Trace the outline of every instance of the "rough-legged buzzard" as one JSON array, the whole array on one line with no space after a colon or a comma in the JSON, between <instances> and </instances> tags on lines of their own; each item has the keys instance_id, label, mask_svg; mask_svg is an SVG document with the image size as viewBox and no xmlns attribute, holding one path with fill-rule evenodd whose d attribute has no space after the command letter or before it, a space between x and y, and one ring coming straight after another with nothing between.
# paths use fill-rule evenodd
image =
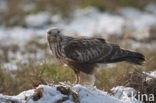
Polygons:
<instances>
[{"instance_id":1,"label":"rough-legged buzzard","mask_svg":"<svg viewBox=\"0 0 156 103\"><path fill-rule=\"evenodd\" d=\"M89 83L93 84L94 82L94 78L93 76L95 72L95 67L100 63L105 63L105 64L109 63L113 63L125 61L131 63L141 65L143 61L145 61L144 55L140 53L127 50L123 49L121 49L118 45L114 44L108 43L102 38L95 38L97 37L91 38L76 38L63 35L63 34L60 29L54 28L52 28L47 31L47 38L49 46L53 54L59 61L64 63L66 64L73 69L76 75L76 83L87 84L85 83L91 84Z\"/></svg>"}]
</instances>

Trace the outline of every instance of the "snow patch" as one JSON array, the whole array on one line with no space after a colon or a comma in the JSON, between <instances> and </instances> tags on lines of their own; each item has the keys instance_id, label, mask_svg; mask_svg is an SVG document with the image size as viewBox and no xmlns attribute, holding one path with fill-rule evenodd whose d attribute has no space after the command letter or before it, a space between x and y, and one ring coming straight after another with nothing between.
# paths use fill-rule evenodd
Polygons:
<instances>
[{"instance_id":1,"label":"snow patch","mask_svg":"<svg viewBox=\"0 0 156 103\"><path fill-rule=\"evenodd\" d=\"M152 78L156 78L156 69L155 71L147 72L143 72L148 75L150 76L147 76L146 81L148 81L152 79Z\"/></svg>"},{"instance_id":2,"label":"snow patch","mask_svg":"<svg viewBox=\"0 0 156 103\"><path fill-rule=\"evenodd\" d=\"M15 43L16 44L23 44L27 41L34 37L40 36L45 37L46 33L47 32L43 29L28 28L16 27L12 28L8 28L0 27L0 40L4 40L2 41L6 40L5 44L6 43L7 44L11 43L10 44L14 43L13 44Z\"/></svg>"},{"instance_id":3,"label":"snow patch","mask_svg":"<svg viewBox=\"0 0 156 103\"><path fill-rule=\"evenodd\" d=\"M63 94L54 87L46 85L41 85L36 88L43 88L43 96L39 99L36 101L33 100L32 97L35 91L34 89L32 90L25 91L16 96L8 96L0 94L0 101L1 103L5 103L5 100L12 100L17 101L21 103L54 103L59 100L63 98L63 97L67 97L70 98L62 103L74 103L71 96L65 95ZM70 88L72 89L78 93L78 98L80 102L81 103L125 103L116 98L109 96L107 93L97 89L97 88L89 86L76 85Z\"/></svg>"},{"instance_id":4,"label":"snow patch","mask_svg":"<svg viewBox=\"0 0 156 103\"><path fill-rule=\"evenodd\" d=\"M41 12L37 14L33 14L29 15L25 18L25 23L26 21L27 26L34 27L40 27L46 25L47 23L50 19L50 13L48 12Z\"/></svg>"},{"instance_id":5,"label":"snow patch","mask_svg":"<svg viewBox=\"0 0 156 103\"><path fill-rule=\"evenodd\" d=\"M147 7L145 8L147 12L148 12L152 13L156 15L156 3L152 3L152 4L147 5Z\"/></svg>"},{"instance_id":6,"label":"snow patch","mask_svg":"<svg viewBox=\"0 0 156 103\"><path fill-rule=\"evenodd\" d=\"M143 12L133 8L125 8L120 10L120 14L124 17L125 17L125 19L129 22L129 26L132 26L128 28L132 28L134 29L131 33L132 36L140 40L141 39L148 38L149 36L149 30L151 27L152 26L156 24L156 15L150 14L152 13Z\"/></svg>"},{"instance_id":7,"label":"snow patch","mask_svg":"<svg viewBox=\"0 0 156 103\"><path fill-rule=\"evenodd\" d=\"M142 102L137 100L135 97L136 93L135 89L134 89L130 87L117 86L117 87L112 88L111 90L114 94L115 97L127 103L142 103Z\"/></svg>"},{"instance_id":8,"label":"snow patch","mask_svg":"<svg viewBox=\"0 0 156 103\"><path fill-rule=\"evenodd\" d=\"M120 35L122 34L122 28L124 24L124 18L118 15L114 15L106 12L99 12L97 9L89 7L89 8L84 9L82 10L78 10L73 14L74 16L73 20L69 21L71 22L67 24L62 24L66 26L62 26L66 31L68 33L73 33L77 34L81 36L91 36L99 34L105 37L108 37L110 33L111 34Z\"/></svg>"},{"instance_id":9,"label":"snow patch","mask_svg":"<svg viewBox=\"0 0 156 103\"><path fill-rule=\"evenodd\" d=\"M8 6L6 1L4 0L0 0L0 12L7 12L8 10Z\"/></svg>"}]
</instances>

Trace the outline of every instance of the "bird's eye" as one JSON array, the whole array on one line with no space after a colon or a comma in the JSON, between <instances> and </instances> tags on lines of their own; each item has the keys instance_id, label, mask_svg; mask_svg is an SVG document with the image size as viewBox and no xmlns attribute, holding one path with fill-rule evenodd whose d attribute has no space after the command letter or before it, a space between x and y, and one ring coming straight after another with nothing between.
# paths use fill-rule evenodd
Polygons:
<instances>
[{"instance_id":1,"label":"bird's eye","mask_svg":"<svg viewBox=\"0 0 156 103\"><path fill-rule=\"evenodd\" d=\"M57 31L58 35L60 32L61 31Z\"/></svg>"},{"instance_id":2,"label":"bird's eye","mask_svg":"<svg viewBox=\"0 0 156 103\"><path fill-rule=\"evenodd\" d=\"M46 32L49 34L51 34L51 31Z\"/></svg>"}]
</instances>

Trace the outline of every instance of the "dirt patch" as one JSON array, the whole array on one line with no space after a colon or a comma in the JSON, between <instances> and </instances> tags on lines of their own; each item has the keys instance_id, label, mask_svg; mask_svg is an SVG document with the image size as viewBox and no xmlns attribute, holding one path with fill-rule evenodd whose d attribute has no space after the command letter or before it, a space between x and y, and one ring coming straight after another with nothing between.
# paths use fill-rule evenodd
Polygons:
<instances>
[{"instance_id":1,"label":"dirt patch","mask_svg":"<svg viewBox=\"0 0 156 103\"><path fill-rule=\"evenodd\" d=\"M39 88L35 90L35 92L32 97L34 98L31 98L35 101L40 100L38 99L42 98L43 94L43 88Z\"/></svg>"},{"instance_id":2,"label":"dirt patch","mask_svg":"<svg viewBox=\"0 0 156 103\"><path fill-rule=\"evenodd\" d=\"M80 103L78 96L78 93L70 88L70 87L63 85L65 86L62 85L58 86L55 88L63 94L66 95L72 95L72 100L73 98L74 103ZM64 100L65 102L67 98L63 98L62 100L57 101L57 103L62 103Z\"/></svg>"}]
</instances>

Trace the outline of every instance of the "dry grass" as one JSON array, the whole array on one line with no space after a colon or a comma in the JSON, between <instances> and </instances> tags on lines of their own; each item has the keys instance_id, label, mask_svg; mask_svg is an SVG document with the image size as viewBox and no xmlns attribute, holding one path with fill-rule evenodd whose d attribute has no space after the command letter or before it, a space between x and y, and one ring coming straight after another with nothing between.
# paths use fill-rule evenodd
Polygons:
<instances>
[{"instance_id":1,"label":"dry grass","mask_svg":"<svg viewBox=\"0 0 156 103\"><path fill-rule=\"evenodd\" d=\"M155 97L153 98L156 98L156 78L153 78L147 81L146 79L148 76L148 75L144 73L140 70L135 70L135 71L128 73L127 73L124 75L120 77L120 81L119 79L117 85L121 85L127 87L131 87L138 91L139 95L138 93L136 97L139 97L141 93L142 94L146 94L149 95L153 94ZM156 103L153 101L154 102L148 101L147 101L145 97L143 99L144 103Z\"/></svg>"},{"instance_id":2,"label":"dry grass","mask_svg":"<svg viewBox=\"0 0 156 103\"><path fill-rule=\"evenodd\" d=\"M5 69L0 68L0 81L1 85L0 92L1 93L12 95L18 94L20 92L24 90L30 89L35 87L39 85L40 84L46 84L48 82L53 82L53 81L57 82L70 81L72 83L74 82L75 78L73 71L70 68L61 66L58 64L57 63L53 64L42 63L41 65L39 64L33 64L33 62L32 62L29 64L24 68L20 68L16 71L12 72L4 70Z\"/></svg>"},{"instance_id":3,"label":"dry grass","mask_svg":"<svg viewBox=\"0 0 156 103\"><path fill-rule=\"evenodd\" d=\"M40 84L46 84L50 82L59 82L68 81L72 83L74 83L75 79L74 73L71 68L62 66L57 62L54 61L52 57L48 57L51 55L44 53L47 55L44 58L48 59L49 62L45 62L48 61L43 59L43 60L38 62L34 59L30 60L30 62L24 66L21 66L19 62L19 64L17 64L18 69L17 70L12 72L3 68L0 65L0 93L6 94L13 95L20 93L21 91L33 88L39 85ZM123 85L119 80L130 73L130 72L134 72L136 69L142 71L151 71L156 70L156 65L155 63L156 59L155 57L156 53L154 49L153 51L149 52L146 51L145 56L146 54L146 63L142 66L137 66L131 65L127 63L117 63L116 66L108 69L104 67L101 68L96 74L96 80L95 84L98 88L106 90L108 90L115 86L119 85ZM33 37L33 40L28 41L24 47L25 49L25 54L26 52L29 56L29 53L34 53L34 54L39 51L32 51L33 46L34 47L38 47L38 49L45 51L47 51L47 45L43 43L39 42L41 40L38 38L34 39ZM8 56L7 52L9 51L13 51L10 47L6 47L6 49L2 49ZM122 79L123 83L127 79L123 80ZM18 53L21 49L17 49L19 50ZM18 51L14 51L15 52L17 52Z\"/></svg>"}]
</instances>

